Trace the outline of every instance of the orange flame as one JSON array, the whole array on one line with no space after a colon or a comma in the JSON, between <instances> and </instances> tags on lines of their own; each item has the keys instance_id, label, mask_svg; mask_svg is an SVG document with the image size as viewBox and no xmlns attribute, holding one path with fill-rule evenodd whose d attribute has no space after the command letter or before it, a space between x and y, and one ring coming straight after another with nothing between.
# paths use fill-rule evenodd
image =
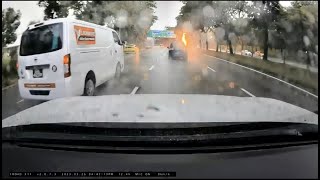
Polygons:
<instances>
[{"instance_id":1,"label":"orange flame","mask_svg":"<svg viewBox=\"0 0 320 180\"><path fill-rule=\"evenodd\" d=\"M182 38L182 42L183 42L185 46L187 46L187 42L185 34L187 33L183 33Z\"/></svg>"}]
</instances>

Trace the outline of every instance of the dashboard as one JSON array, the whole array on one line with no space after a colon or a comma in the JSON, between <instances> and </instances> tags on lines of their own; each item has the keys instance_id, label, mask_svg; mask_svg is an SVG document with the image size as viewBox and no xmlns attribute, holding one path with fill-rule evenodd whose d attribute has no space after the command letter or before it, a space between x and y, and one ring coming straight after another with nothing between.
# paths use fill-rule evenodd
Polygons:
<instances>
[{"instance_id":1,"label":"dashboard","mask_svg":"<svg viewBox=\"0 0 320 180\"><path fill-rule=\"evenodd\" d=\"M278 148L228 152L210 153L160 154L143 154L96 152L90 152L48 149L40 148L24 147L8 143L2 143L2 178L9 177L9 172L120 172L151 172L155 171L168 172L175 172L175 178L277 178L318 178L318 144L304 145Z\"/></svg>"}]
</instances>

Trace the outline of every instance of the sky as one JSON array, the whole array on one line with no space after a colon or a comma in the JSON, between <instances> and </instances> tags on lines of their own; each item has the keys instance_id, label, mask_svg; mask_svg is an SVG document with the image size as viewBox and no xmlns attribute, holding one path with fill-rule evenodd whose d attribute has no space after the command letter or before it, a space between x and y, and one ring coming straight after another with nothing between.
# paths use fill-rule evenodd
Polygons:
<instances>
[{"instance_id":1,"label":"sky","mask_svg":"<svg viewBox=\"0 0 320 180\"><path fill-rule=\"evenodd\" d=\"M4 9L10 7L14 8L16 10L20 10L22 15L20 21L21 23L16 32L19 35L26 29L30 21L35 20L43 20L44 13L43 12L44 8L39 7L37 4L38 1L2 1L2 9ZM178 16L180 9L181 8L183 4L179 1L156 1L157 5L157 9L155 11L155 15L158 16L158 20L155 22L151 28L153 30L161 30L165 29L165 26L174 26L176 25L176 21L175 17ZM280 3L284 6L289 6L291 2L292 1L280 1Z\"/></svg>"},{"instance_id":2,"label":"sky","mask_svg":"<svg viewBox=\"0 0 320 180\"><path fill-rule=\"evenodd\" d=\"M166 27L164 26L176 26L176 19L175 19L179 14L181 6L182 8L183 3L180 1L156 1L157 5L157 9L155 11L155 15L158 16L158 21L155 22L151 28L153 30L162 30Z\"/></svg>"}]
</instances>

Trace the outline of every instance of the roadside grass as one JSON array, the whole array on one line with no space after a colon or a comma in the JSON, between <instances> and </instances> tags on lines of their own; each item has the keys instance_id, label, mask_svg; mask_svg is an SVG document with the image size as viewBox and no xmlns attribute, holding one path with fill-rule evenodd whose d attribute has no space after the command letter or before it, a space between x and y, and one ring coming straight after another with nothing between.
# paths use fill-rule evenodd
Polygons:
<instances>
[{"instance_id":1,"label":"roadside grass","mask_svg":"<svg viewBox=\"0 0 320 180\"><path fill-rule=\"evenodd\" d=\"M244 66L249 67L262 72L278 78L302 88L306 89L317 95L318 95L318 73L315 73L308 70L284 64L267 61L260 59L239 55L235 54L231 55L227 53L211 51L205 51L206 54L214 56L218 58L224 59Z\"/></svg>"},{"instance_id":2,"label":"roadside grass","mask_svg":"<svg viewBox=\"0 0 320 180\"><path fill-rule=\"evenodd\" d=\"M2 88L9 86L13 84L18 81L18 76L16 71L15 68L16 68L15 65L16 61L11 61L10 57L4 56L3 55L2 64Z\"/></svg>"}]
</instances>

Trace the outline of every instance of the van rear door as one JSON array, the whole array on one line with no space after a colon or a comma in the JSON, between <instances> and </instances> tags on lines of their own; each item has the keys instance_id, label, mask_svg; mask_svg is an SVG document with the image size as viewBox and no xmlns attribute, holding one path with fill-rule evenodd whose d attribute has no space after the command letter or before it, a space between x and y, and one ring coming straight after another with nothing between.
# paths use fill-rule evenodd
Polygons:
<instances>
[{"instance_id":1,"label":"van rear door","mask_svg":"<svg viewBox=\"0 0 320 180\"><path fill-rule=\"evenodd\" d=\"M63 59L66 52L66 48L62 48L68 46L64 42L64 33L63 22L58 23L45 25L26 30L23 34L21 40L19 56L19 76L27 82L39 83L43 82L46 83L50 82L51 83L60 82L64 81L64 70Z\"/></svg>"}]
</instances>

